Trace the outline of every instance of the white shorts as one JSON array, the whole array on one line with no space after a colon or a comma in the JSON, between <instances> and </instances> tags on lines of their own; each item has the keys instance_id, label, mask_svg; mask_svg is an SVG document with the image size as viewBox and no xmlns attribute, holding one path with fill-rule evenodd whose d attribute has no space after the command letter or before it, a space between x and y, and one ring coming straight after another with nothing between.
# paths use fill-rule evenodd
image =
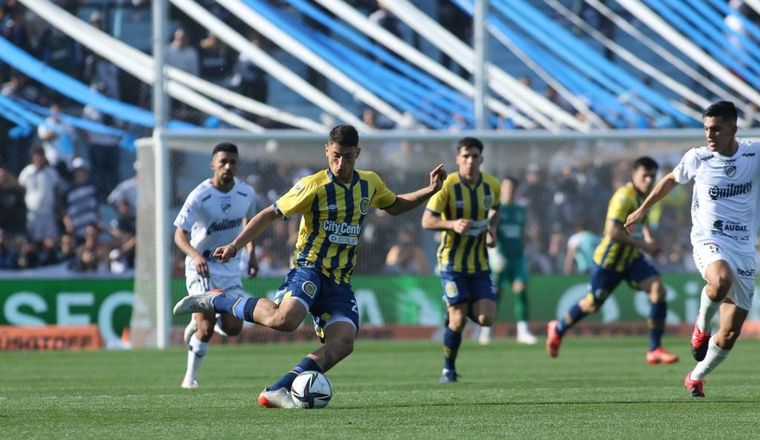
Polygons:
<instances>
[{"instance_id":1,"label":"white shorts","mask_svg":"<svg viewBox=\"0 0 760 440\"><path fill-rule=\"evenodd\" d=\"M727 252L720 247L717 243L710 241L707 241L693 244L693 255L696 266L704 279L706 280L705 273L708 266L715 261L722 260L728 263L732 270L734 277L734 281L730 290L727 296L740 308L747 311L751 309L754 292L755 282L755 254L745 255Z\"/></svg>"},{"instance_id":2,"label":"white shorts","mask_svg":"<svg viewBox=\"0 0 760 440\"><path fill-rule=\"evenodd\" d=\"M197 274L186 274L186 286L188 294L191 296L199 295L215 288L222 289L226 297L235 298L249 296L242 290L242 282L240 276L213 276L208 278L202 277Z\"/></svg>"}]
</instances>

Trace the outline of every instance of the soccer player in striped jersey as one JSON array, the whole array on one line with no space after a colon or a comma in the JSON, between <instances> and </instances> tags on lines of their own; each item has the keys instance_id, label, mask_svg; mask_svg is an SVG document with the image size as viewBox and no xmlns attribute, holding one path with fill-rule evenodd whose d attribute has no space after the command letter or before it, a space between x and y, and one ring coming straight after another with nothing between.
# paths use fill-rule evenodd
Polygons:
<instances>
[{"instance_id":1,"label":"soccer player in striped jersey","mask_svg":"<svg viewBox=\"0 0 760 440\"><path fill-rule=\"evenodd\" d=\"M186 286L189 295L201 295L211 289L222 289L227 297L236 299L245 296L242 286L240 265L242 252L235 258L225 262L212 258L212 254L217 247L227 243L237 235L255 212L256 194L251 186L235 177L238 157L237 145L223 141L214 147L210 166L214 173L212 177L201 182L188 196L175 221L175 244L186 254L185 265ZM195 313L185 331L185 339L188 349L188 360L186 373L181 384L182 388L197 388L199 371L215 328L216 315L212 313ZM242 327L242 321L230 314L224 313L219 316L218 328L230 336L238 335ZM248 275L255 276L259 268L251 245L249 249Z\"/></svg>"},{"instance_id":2,"label":"soccer player in striped jersey","mask_svg":"<svg viewBox=\"0 0 760 440\"><path fill-rule=\"evenodd\" d=\"M566 331L586 316L599 310L605 301L621 281L625 280L630 285L647 293L651 304L648 320L649 332L649 350L645 357L647 364L667 364L679 361L677 356L666 351L661 345L667 311L666 292L659 273L647 255L656 256L660 250L659 246L655 243L646 221L640 233L629 234L623 226L627 216L638 208L653 187L658 169L658 163L649 157L640 157L633 164L632 177L631 181L617 189L609 201L603 239L596 249L594 256L594 265L591 273L590 292L576 304L571 307L561 319L552 321L547 325L547 335L546 348L551 358L557 357L562 339Z\"/></svg>"},{"instance_id":3,"label":"soccer player in striped jersey","mask_svg":"<svg viewBox=\"0 0 760 440\"><path fill-rule=\"evenodd\" d=\"M444 366L440 383L455 383L458 377L455 364L467 318L471 317L479 326L488 327L492 325L496 308L496 292L489 265L486 247L495 247L500 195L500 183L495 177L480 170L483 160L483 143L474 137L466 137L458 141L456 149L456 162L459 173L449 175L440 191L430 199L422 218L422 225L425 229L442 231L437 254L438 266L443 286L443 299L447 308L444 333Z\"/></svg>"},{"instance_id":4,"label":"soccer player in striped jersey","mask_svg":"<svg viewBox=\"0 0 760 440\"><path fill-rule=\"evenodd\" d=\"M301 179L272 205L260 211L230 243L217 249L213 255L223 261L232 258L243 245L255 239L278 218L288 218L296 214L302 215L293 261L294 266L279 289L274 300L253 297L236 301L211 293L201 297L187 296L175 305L174 314L202 311L232 312L236 317L282 331L294 331L304 320L308 311L312 315L316 332L324 345L306 356L278 380L259 394L258 403L265 407L296 408L289 392L295 377L303 371L312 370L326 372L351 353L359 326L358 309L350 281L356 260L357 246L369 208L380 208L393 215L398 215L419 206L440 189L446 176L442 163L429 172L429 184L413 192L399 195L394 194L375 172L354 169L361 150L357 131L351 125L339 125L332 129L324 149L329 168Z\"/></svg>"}]
</instances>

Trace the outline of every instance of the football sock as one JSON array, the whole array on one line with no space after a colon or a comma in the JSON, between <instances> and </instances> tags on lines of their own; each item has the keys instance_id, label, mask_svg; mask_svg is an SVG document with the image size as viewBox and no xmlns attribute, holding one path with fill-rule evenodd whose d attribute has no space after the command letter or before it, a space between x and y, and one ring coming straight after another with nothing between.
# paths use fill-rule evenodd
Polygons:
<instances>
[{"instance_id":1,"label":"football sock","mask_svg":"<svg viewBox=\"0 0 760 440\"><path fill-rule=\"evenodd\" d=\"M583 312L578 304L574 304L568 311L564 316L560 319L556 329L557 334L561 336L570 328L576 323L585 317L587 314Z\"/></svg>"},{"instance_id":2,"label":"football sock","mask_svg":"<svg viewBox=\"0 0 760 440\"><path fill-rule=\"evenodd\" d=\"M706 357L700 362L696 366L690 374L690 378L694 380L703 380L705 376L715 369L729 354L730 350L720 348L715 343L713 336L709 341Z\"/></svg>"},{"instance_id":3,"label":"football sock","mask_svg":"<svg viewBox=\"0 0 760 440\"><path fill-rule=\"evenodd\" d=\"M305 371L311 371L309 370L317 371L321 373L323 372L315 360L307 356L305 357L288 372L284 375L276 382L268 387L266 389L270 391L285 387L289 391L293 382L298 375Z\"/></svg>"},{"instance_id":4,"label":"football sock","mask_svg":"<svg viewBox=\"0 0 760 440\"><path fill-rule=\"evenodd\" d=\"M200 341L195 334L191 338L188 347L188 356L186 376L191 379L197 379L199 369L200 369L203 360L208 349L208 343Z\"/></svg>"},{"instance_id":5,"label":"football sock","mask_svg":"<svg viewBox=\"0 0 760 440\"><path fill-rule=\"evenodd\" d=\"M705 286L702 291L700 299L699 313L697 314L696 324L699 330L703 332L710 330L710 324L721 302L712 301L706 294L707 286Z\"/></svg>"},{"instance_id":6,"label":"football sock","mask_svg":"<svg viewBox=\"0 0 760 440\"><path fill-rule=\"evenodd\" d=\"M461 332L456 332L447 327L446 326L443 339L444 345L444 368L451 371L456 371L455 364L458 351L462 341L462 336Z\"/></svg>"},{"instance_id":7,"label":"football sock","mask_svg":"<svg viewBox=\"0 0 760 440\"><path fill-rule=\"evenodd\" d=\"M514 294L514 317L516 322L528 321L528 301L527 290L522 291Z\"/></svg>"},{"instance_id":8,"label":"football sock","mask_svg":"<svg viewBox=\"0 0 760 440\"><path fill-rule=\"evenodd\" d=\"M212 300L212 304L214 305L215 311L231 313L238 318L250 322L255 322L253 319L253 311L258 300L258 298L252 297L228 298L223 295L217 295Z\"/></svg>"},{"instance_id":9,"label":"football sock","mask_svg":"<svg viewBox=\"0 0 760 440\"><path fill-rule=\"evenodd\" d=\"M667 303L651 303L649 317L647 322L649 330L649 351L653 350L661 346L661 341L664 331L664 327L667 310Z\"/></svg>"}]
</instances>

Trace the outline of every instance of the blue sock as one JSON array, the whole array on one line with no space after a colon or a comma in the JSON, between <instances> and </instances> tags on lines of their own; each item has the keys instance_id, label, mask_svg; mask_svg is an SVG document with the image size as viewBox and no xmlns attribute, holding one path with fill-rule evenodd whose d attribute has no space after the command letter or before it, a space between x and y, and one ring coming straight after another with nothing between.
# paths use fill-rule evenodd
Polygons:
<instances>
[{"instance_id":1,"label":"blue sock","mask_svg":"<svg viewBox=\"0 0 760 440\"><path fill-rule=\"evenodd\" d=\"M455 363L458 351L462 341L462 336L461 332L456 332L447 327L446 326L443 339L444 347L444 368L448 370L455 371Z\"/></svg>"},{"instance_id":2,"label":"blue sock","mask_svg":"<svg viewBox=\"0 0 760 440\"><path fill-rule=\"evenodd\" d=\"M268 387L267 390L274 390L285 387L289 391L293 382L298 375L302 372L312 370L320 372L323 372L315 360L307 356L305 357L288 372L284 375L276 382Z\"/></svg>"},{"instance_id":3,"label":"blue sock","mask_svg":"<svg viewBox=\"0 0 760 440\"><path fill-rule=\"evenodd\" d=\"M249 322L255 322L253 319L253 311L258 300L258 298L252 297L232 298L228 298L223 295L218 295L212 299L212 303L214 306L216 312L223 312L230 313L239 319L242 319Z\"/></svg>"},{"instance_id":4,"label":"blue sock","mask_svg":"<svg viewBox=\"0 0 760 440\"><path fill-rule=\"evenodd\" d=\"M650 351L660 347L662 336L664 332L664 327L667 311L667 302L662 302L664 303L651 304L649 318L647 322L649 329L649 349Z\"/></svg>"},{"instance_id":5,"label":"blue sock","mask_svg":"<svg viewBox=\"0 0 760 440\"><path fill-rule=\"evenodd\" d=\"M557 333L561 336L570 328L576 323L585 317L587 314L583 312L578 304L574 304L568 311L560 320L556 328Z\"/></svg>"}]
</instances>

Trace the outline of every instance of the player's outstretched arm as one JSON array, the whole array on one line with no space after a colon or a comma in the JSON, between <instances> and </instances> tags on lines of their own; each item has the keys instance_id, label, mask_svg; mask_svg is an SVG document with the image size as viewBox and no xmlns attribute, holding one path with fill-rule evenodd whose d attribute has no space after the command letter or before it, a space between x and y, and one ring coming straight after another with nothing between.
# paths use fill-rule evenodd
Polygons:
<instances>
[{"instance_id":1,"label":"player's outstretched arm","mask_svg":"<svg viewBox=\"0 0 760 440\"><path fill-rule=\"evenodd\" d=\"M238 250L261 235L279 216L273 206L268 206L255 215L246 225L239 235L229 244L218 248L214 252L214 256L222 261L226 261L235 256Z\"/></svg>"},{"instance_id":2,"label":"player's outstretched arm","mask_svg":"<svg viewBox=\"0 0 760 440\"><path fill-rule=\"evenodd\" d=\"M653 189L646 198L640 207L630 214L627 218L624 224L625 230L630 233L633 232L636 223L640 222L643 217L654 204L659 201L672 191L678 184L672 171L659 180Z\"/></svg>"},{"instance_id":3,"label":"player's outstretched arm","mask_svg":"<svg viewBox=\"0 0 760 440\"><path fill-rule=\"evenodd\" d=\"M443 168L443 164L440 164L429 173L430 182L428 186L421 188L414 192L398 195L395 203L390 207L386 211L392 215L398 215L415 208L426 201L434 194L440 190L447 175L446 171Z\"/></svg>"}]
</instances>

